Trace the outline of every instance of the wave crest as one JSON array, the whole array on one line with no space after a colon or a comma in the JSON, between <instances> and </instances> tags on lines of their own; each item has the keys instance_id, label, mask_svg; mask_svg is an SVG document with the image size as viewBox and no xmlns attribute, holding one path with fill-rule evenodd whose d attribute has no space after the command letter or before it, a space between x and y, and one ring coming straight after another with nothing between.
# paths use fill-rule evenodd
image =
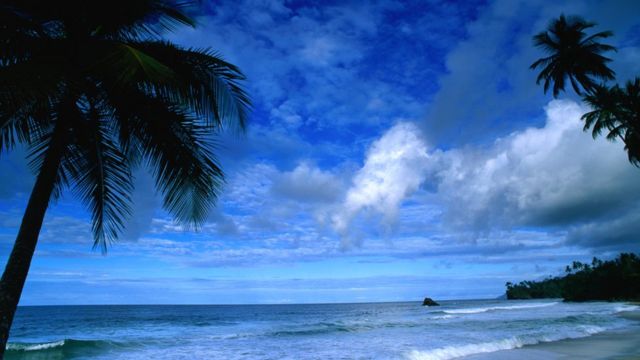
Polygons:
<instances>
[{"instance_id":1,"label":"wave crest","mask_svg":"<svg viewBox=\"0 0 640 360\"><path fill-rule=\"evenodd\" d=\"M636 311L640 310L640 306L636 305L628 304L623 304L625 305L620 305L615 307L614 310L615 313L625 312L632 311Z\"/></svg>"},{"instance_id":2,"label":"wave crest","mask_svg":"<svg viewBox=\"0 0 640 360\"><path fill-rule=\"evenodd\" d=\"M47 352L54 351L73 352L77 351L79 353L92 350L97 350L109 348L117 344L111 341L99 340L86 340L65 339L61 340L45 342L29 343L8 343L6 347L7 352L11 353L34 352Z\"/></svg>"},{"instance_id":3,"label":"wave crest","mask_svg":"<svg viewBox=\"0 0 640 360\"><path fill-rule=\"evenodd\" d=\"M521 309L536 308L552 306L558 304L558 302L553 302L551 303L532 304L520 305L504 306L484 307L464 309L443 310L444 313L451 314L470 314L481 313L490 311L503 310L516 310Z\"/></svg>"},{"instance_id":4,"label":"wave crest","mask_svg":"<svg viewBox=\"0 0 640 360\"><path fill-rule=\"evenodd\" d=\"M575 333L560 335L549 335L537 337L515 337L487 342L444 347L426 351L414 350L405 355L408 360L446 360L461 357L484 353L489 353L497 351L516 349L528 345L533 345L546 342L550 342L576 338L587 337L605 331L605 329L597 326L580 326Z\"/></svg>"},{"instance_id":5,"label":"wave crest","mask_svg":"<svg viewBox=\"0 0 640 360\"><path fill-rule=\"evenodd\" d=\"M66 340L60 340L60 341L40 343L11 343L7 344L6 350L13 351L33 351L44 350L64 346Z\"/></svg>"}]
</instances>

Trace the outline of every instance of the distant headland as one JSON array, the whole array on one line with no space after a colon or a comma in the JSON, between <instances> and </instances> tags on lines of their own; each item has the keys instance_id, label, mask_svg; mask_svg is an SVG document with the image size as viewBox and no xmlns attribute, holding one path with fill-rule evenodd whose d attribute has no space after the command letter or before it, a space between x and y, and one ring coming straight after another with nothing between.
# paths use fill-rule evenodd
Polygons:
<instances>
[{"instance_id":1,"label":"distant headland","mask_svg":"<svg viewBox=\"0 0 640 360\"><path fill-rule=\"evenodd\" d=\"M640 301L640 257L632 253L622 253L612 260L603 261L594 257L590 264L574 261L571 265L566 267L564 276L550 277L540 281L524 281L514 284L510 282L506 282L506 299L528 299L551 298L562 298L566 301Z\"/></svg>"}]
</instances>

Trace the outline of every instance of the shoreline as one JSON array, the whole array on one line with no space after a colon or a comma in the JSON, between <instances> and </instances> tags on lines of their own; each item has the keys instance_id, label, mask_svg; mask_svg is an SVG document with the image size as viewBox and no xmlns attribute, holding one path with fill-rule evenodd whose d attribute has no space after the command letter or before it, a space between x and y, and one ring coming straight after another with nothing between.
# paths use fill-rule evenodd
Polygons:
<instances>
[{"instance_id":1,"label":"shoreline","mask_svg":"<svg viewBox=\"0 0 640 360\"><path fill-rule=\"evenodd\" d=\"M640 359L640 314L640 310L621 312L615 315L635 322L629 326L619 329L608 330L586 337L546 342L530 345L526 345L520 348L466 356L459 359L467 360L485 360L489 359L502 360L513 359L526 360L543 359L547 360L564 359L585 359L589 360L604 359ZM639 305L636 303L628 303L632 305Z\"/></svg>"}]
</instances>

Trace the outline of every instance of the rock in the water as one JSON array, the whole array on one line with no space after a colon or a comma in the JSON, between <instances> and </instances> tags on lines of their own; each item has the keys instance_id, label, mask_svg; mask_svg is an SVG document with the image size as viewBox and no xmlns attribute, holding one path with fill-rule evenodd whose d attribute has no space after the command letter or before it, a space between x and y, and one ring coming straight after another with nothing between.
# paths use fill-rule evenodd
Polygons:
<instances>
[{"instance_id":1,"label":"rock in the water","mask_svg":"<svg viewBox=\"0 0 640 360\"><path fill-rule=\"evenodd\" d=\"M432 299L427 297L424 300L422 305L425 306L439 306L439 304Z\"/></svg>"}]
</instances>

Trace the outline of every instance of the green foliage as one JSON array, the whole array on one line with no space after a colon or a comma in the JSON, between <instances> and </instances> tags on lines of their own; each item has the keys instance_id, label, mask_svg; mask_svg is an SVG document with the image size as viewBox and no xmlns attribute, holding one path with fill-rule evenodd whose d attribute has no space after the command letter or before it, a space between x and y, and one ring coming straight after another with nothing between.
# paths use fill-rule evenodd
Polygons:
<instances>
[{"instance_id":1,"label":"green foliage","mask_svg":"<svg viewBox=\"0 0 640 360\"><path fill-rule=\"evenodd\" d=\"M539 281L523 281L515 285L508 281L506 293L508 299L563 298L567 301L578 301L601 300L607 301L640 300L640 257L632 253L622 253L616 258L609 261L603 261L594 257L590 265L574 261L571 265L566 267L566 275L562 277L552 277Z\"/></svg>"},{"instance_id":2,"label":"green foliage","mask_svg":"<svg viewBox=\"0 0 640 360\"><path fill-rule=\"evenodd\" d=\"M617 85L609 87L602 85L596 86L593 92L584 96L583 101L589 105L593 110L583 115L582 118L585 122L584 130L586 131L593 127L592 132L594 139L604 131L608 131L607 139L612 141L618 138L624 142L630 162L636 166L640 167L640 78L636 77L634 81L628 81L624 87Z\"/></svg>"},{"instance_id":3,"label":"green foliage","mask_svg":"<svg viewBox=\"0 0 640 360\"><path fill-rule=\"evenodd\" d=\"M536 282L534 281L523 281L517 284L507 283L507 299L526 299L549 298L558 298L562 297L562 280L556 277L551 279L551 277L544 280Z\"/></svg>"},{"instance_id":4,"label":"green foliage","mask_svg":"<svg viewBox=\"0 0 640 360\"><path fill-rule=\"evenodd\" d=\"M52 136L57 130L64 138L64 148L53 194L54 199L66 188L70 188L88 208L92 216L95 245L105 250L108 243L116 239L130 213L133 169L140 165L147 166L155 177L156 185L163 197L164 208L183 224L197 227L204 221L221 188L223 174L215 158L215 134L225 125L244 131L250 101L240 84L244 77L240 70L209 49L184 48L162 40L161 33L179 26L194 26L195 22L185 15L190 2L167 0L128 0L96 1L64 0L0 0L0 151L10 150L18 143L30 148L30 164L37 174L50 147Z\"/></svg>"},{"instance_id":5,"label":"green foliage","mask_svg":"<svg viewBox=\"0 0 640 360\"><path fill-rule=\"evenodd\" d=\"M581 117L585 122L584 131L591 129L594 139L604 131L608 132L607 139L613 141L620 139L625 145L629 161L634 165L640 168L640 78L630 81L623 87L619 85L608 86L604 82L615 79L615 73L607 65L611 60L601 54L617 50L612 46L598 42L613 35L610 31L599 32L588 36L586 30L596 25L578 17L566 17L562 15L550 23L546 30L533 37L534 44L550 55L539 59L530 66L531 69L540 69L536 83L544 82L544 93L553 85L553 96L557 97L560 91L564 91L567 80L578 95L583 95L582 101L594 109Z\"/></svg>"},{"instance_id":6,"label":"green foliage","mask_svg":"<svg viewBox=\"0 0 640 360\"><path fill-rule=\"evenodd\" d=\"M609 80L614 79L615 72L606 65L612 60L601 54L610 51L615 51L615 47L605 44L599 43L598 40L613 36L612 32L608 31L600 32L589 36L584 31L595 26L595 23L588 22L577 16L566 17L562 15L557 19L553 20L546 30L534 36L533 40L535 45L551 55L539 59L530 66L531 69L542 68L536 80L537 84L543 81L545 94L553 83L553 96L557 97L560 91L564 91L567 79L576 93L581 94L580 87L588 92L597 84L597 80Z\"/></svg>"}]
</instances>

